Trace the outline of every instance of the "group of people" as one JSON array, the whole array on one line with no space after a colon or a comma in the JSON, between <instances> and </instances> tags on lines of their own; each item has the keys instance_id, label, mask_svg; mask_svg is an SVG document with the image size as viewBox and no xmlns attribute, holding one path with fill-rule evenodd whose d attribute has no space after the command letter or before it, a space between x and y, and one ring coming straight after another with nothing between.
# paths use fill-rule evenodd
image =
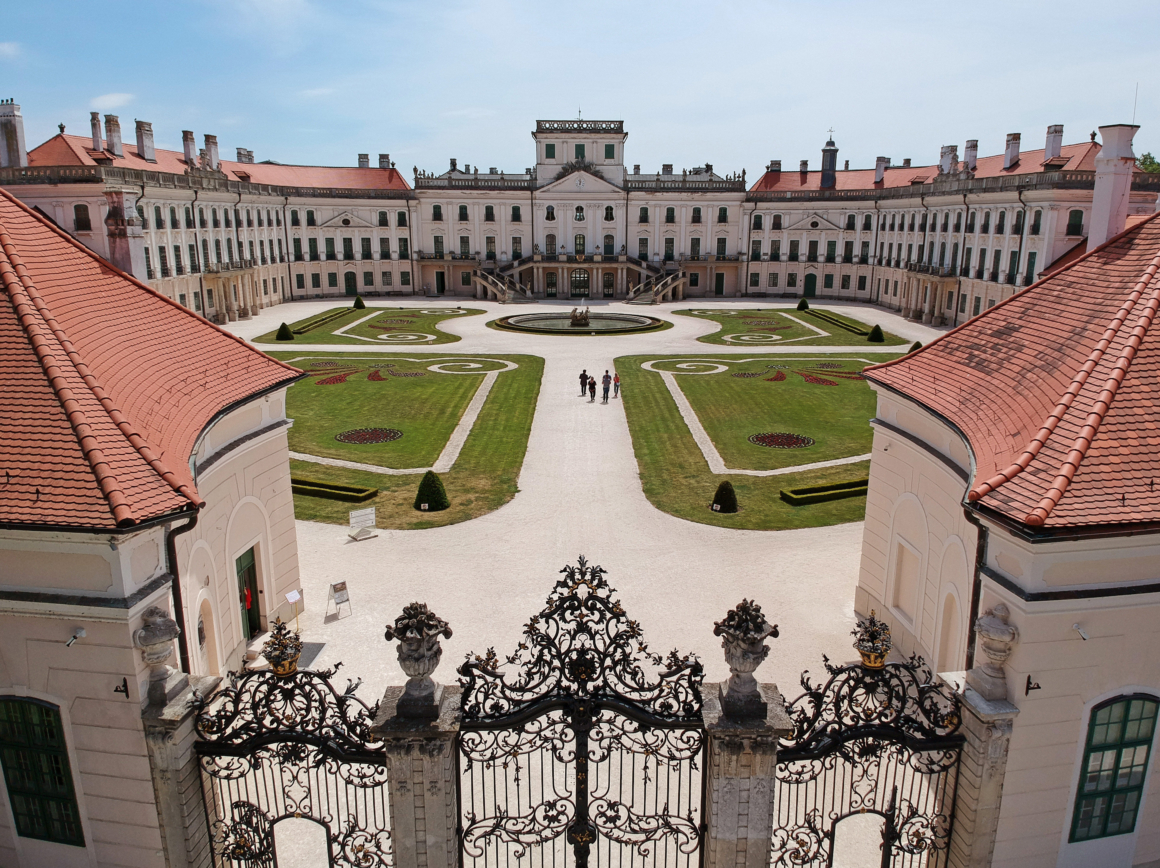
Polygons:
<instances>
[{"instance_id":1,"label":"group of people","mask_svg":"<svg viewBox=\"0 0 1160 868\"><path fill-rule=\"evenodd\" d=\"M603 403L607 404L612 390L612 397L619 397L620 381L619 375L614 372L610 373L607 368L601 380L603 392ZM588 375L586 369L580 373L580 396L589 395L589 403L596 402L597 377Z\"/></svg>"}]
</instances>

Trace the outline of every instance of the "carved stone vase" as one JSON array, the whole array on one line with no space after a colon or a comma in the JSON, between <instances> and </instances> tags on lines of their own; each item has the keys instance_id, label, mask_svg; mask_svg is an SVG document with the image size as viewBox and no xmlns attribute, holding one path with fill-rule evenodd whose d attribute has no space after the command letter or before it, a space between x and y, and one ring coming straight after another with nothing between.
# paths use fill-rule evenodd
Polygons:
<instances>
[{"instance_id":1,"label":"carved stone vase","mask_svg":"<svg viewBox=\"0 0 1160 868\"><path fill-rule=\"evenodd\" d=\"M440 637L451 638L452 632L446 621L439 618L423 603L413 603L407 606L392 626L386 628L385 637L388 641L399 640L398 659L401 668L408 678L404 691L397 704L397 713L403 717L436 718L443 689L430 677L441 661L442 651Z\"/></svg>"},{"instance_id":2,"label":"carved stone vase","mask_svg":"<svg viewBox=\"0 0 1160 868\"><path fill-rule=\"evenodd\" d=\"M763 641L770 636L777 638L779 634L777 625L769 625L759 605L745 598L737 607L729 611L723 620L715 623L714 634L722 637L722 645L731 675L721 694L722 710L728 717L739 718L766 717L768 706L758 687L754 672L768 656L769 648Z\"/></svg>"}]
</instances>

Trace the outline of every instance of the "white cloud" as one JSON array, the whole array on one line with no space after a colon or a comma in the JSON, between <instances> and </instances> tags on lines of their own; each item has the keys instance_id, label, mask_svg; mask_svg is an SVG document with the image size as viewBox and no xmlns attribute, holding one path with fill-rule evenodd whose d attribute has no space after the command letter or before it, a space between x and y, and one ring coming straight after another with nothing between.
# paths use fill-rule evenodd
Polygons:
<instances>
[{"instance_id":1,"label":"white cloud","mask_svg":"<svg viewBox=\"0 0 1160 868\"><path fill-rule=\"evenodd\" d=\"M13 59L20 55L21 51L20 43L14 42L0 42L0 58L9 59Z\"/></svg>"},{"instance_id":2,"label":"white cloud","mask_svg":"<svg viewBox=\"0 0 1160 868\"><path fill-rule=\"evenodd\" d=\"M106 111L118 108L127 104L135 98L135 95L127 93L109 93L93 98L90 103L92 108L101 111Z\"/></svg>"},{"instance_id":3,"label":"white cloud","mask_svg":"<svg viewBox=\"0 0 1160 868\"><path fill-rule=\"evenodd\" d=\"M325 87L319 87L300 91L300 96L309 98L314 97L326 96L334 93L335 92L333 88Z\"/></svg>"}]
</instances>

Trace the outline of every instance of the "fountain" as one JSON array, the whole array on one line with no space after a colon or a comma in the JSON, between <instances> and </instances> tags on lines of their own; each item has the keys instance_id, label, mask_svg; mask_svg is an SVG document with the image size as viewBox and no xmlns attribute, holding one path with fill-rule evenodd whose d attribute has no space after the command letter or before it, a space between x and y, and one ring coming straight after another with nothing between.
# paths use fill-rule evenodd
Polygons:
<instances>
[{"instance_id":1,"label":"fountain","mask_svg":"<svg viewBox=\"0 0 1160 868\"><path fill-rule=\"evenodd\" d=\"M535 313L506 316L492 321L487 324L499 329L537 334L560 334L609 335L645 332L670 327L670 323L659 318L637 314L592 312L587 308L575 308L569 313Z\"/></svg>"}]
</instances>

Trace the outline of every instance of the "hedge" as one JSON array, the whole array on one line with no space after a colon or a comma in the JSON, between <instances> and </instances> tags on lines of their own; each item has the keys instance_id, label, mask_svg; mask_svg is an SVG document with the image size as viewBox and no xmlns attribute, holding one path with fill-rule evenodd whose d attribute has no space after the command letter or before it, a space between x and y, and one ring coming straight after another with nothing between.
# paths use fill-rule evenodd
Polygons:
<instances>
[{"instance_id":1,"label":"hedge","mask_svg":"<svg viewBox=\"0 0 1160 868\"><path fill-rule=\"evenodd\" d=\"M353 309L362 310L366 308L365 303L361 295L356 295L355 301L352 306Z\"/></svg>"},{"instance_id":2,"label":"hedge","mask_svg":"<svg viewBox=\"0 0 1160 868\"><path fill-rule=\"evenodd\" d=\"M419 486L414 504L414 509L423 511L425 505L427 511L440 511L449 508L450 503L440 477L433 470L428 470L424 475Z\"/></svg>"},{"instance_id":3,"label":"hedge","mask_svg":"<svg viewBox=\"0 0 1160 868\"><path fill-rule=\"evenodd\" d=\"M308 320L291 329L297 335L306 333L334 320L346 315L349 309L341 308L340 309L324 314L311 320Z\"/></svg>"},{"instance_id":4,"label":"hedge","mask_svg":"<svg viewBox=\"0 0 1160 868\"><path fill-rule=\"evenodd\" d=\"M375 488L364 488L321 481L298 477L291 477L292 493L297 494L350 502L361 502L372 498L378 495L379 490Z\"/></svg>"},{"instance_id":5,"label":"hedge","mask_svg":"<svg viewBox=\"0 0 1160 868\"><path fill-rule=\"evenodd\" d=\"M870 331L867 340L868 342L883 343L885 340L883 332L880 326L876 324Z\"/></svg>"},{"instance_id":6,"label":"hedge","mask_svg":"<svg viewBox=\"0 0 1160 868\"><path fill-rule=\"evenodd\" d=\"M780 499L792 506L797 506L825 502L849 497L866 496L868 489L868 477L825 485L783 490L779 492Z\"/></svg>"},{"instance_id":7,"label":"hedge","mask_svg":"<svg viewBox=\"0 0 1160 868\"><path fill-rule=\"evenodd\" d=\"M810 309L808 302L804 296L799 301L797 306L797 310L802 311L806 311Z\"/></svg>"},{"instance_id":8,"label":"hedge","mask_svg":"<svg viewBox=\"0 0 1160 868\"><path fill-rule=\"evenodd\" d=\"M294 335L289 326L284 321L279 327L276 334L276 340L281 341L290 341L294 340Z\"/></svg>"},{"instance_id":9,"label":"hedge","mask_svg":"<svg viewBox=\"0 0 1160 868\"><path fill-rule=\"evenodd\" d=\"M724 513L736 513L738 509L737 497L734 488L729 480L721 481L713 500L712 509L717 512Z\"/></svg>"},{"instance_id":10,"label":"hedge","mask_svg":"<svg viewBox=\"0 0 1160 868\"><path fill-rule=\"evenodd\" d=\"M908 349L908 354L913 353L917 351L923 347L922 343L916 340L911 346L909 350Z\"/></svg>"},{"instance_id":11,"label":"hedge","mask_svg":"<svg viewBox=\"0 0 1160 868\"><path fill-rule=\"evenodd\" d=\"M847 323L835 316L824 311L808 310L809 314L814 317L834 326L845 330L862 337L869 335L871 331Z\"/></svg>"}]
</instances>

